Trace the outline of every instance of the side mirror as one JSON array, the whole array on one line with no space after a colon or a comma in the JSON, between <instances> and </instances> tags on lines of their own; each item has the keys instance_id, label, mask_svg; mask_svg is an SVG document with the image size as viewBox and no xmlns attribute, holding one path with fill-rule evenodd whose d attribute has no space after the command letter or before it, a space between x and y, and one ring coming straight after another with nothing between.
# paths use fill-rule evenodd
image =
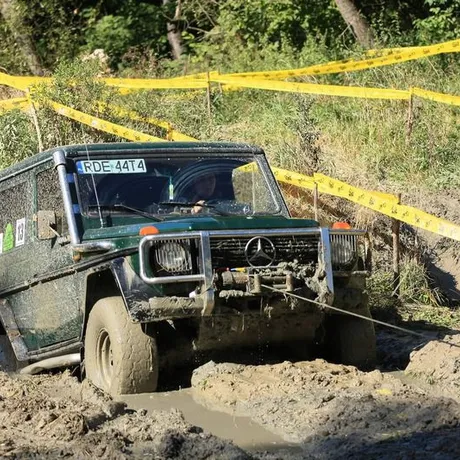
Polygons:
<instances>
[{"instance_id":1,"label":"side mirror","mask_svg":"<svg viewBox=\"0 0 460 460\"><path fill-rule=\"evenodd\" d=\"M47 211L39 210L36 216L37 226L37 233L38 239L42 240L46 240L55 238L60 236L56 229L56 215L54 211Z\"/></svg>"}]
</instances>

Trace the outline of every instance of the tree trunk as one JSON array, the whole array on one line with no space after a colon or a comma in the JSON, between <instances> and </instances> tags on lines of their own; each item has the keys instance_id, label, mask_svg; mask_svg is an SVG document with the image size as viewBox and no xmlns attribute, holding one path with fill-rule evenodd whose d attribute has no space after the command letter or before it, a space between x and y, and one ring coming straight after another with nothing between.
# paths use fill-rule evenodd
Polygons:
<instances>
[{"instance_id":1,"label":"tree trunk","mask_svg":"<svg viewBox=\"0 0 460 460\"><path fill-rule=\"evenodd\" d=\"M364 17L360 15L360 13L352 0L335 0L337 6L344 20L352 29L359 44L368 49L373 47L374 37L371 29L368 23Z\"/></svg>"},{"instance_id":2,"label":"tree trunk","mask_svg":"<svg viewBox=\"0 0 460 460\"><path fill-rule=\"evenodd\" d=\"M181 0L177 0L177 3L173 20L167 23L167 36L171 49L174 59L179 59L181 56L183 51L181 33L179 29L178 31L177 24L181 15ZM170 0L163 0L163 5L167 5L170 4Z\"/></svg>"},{"instance_id":3,"label":"tree trunk","mask_svg":"<svg viewBox=\"0 0 460 460\"><path fill-rule=\"evenodd\" d=\"M24 59L33 75L44 75L44 70L34 47L32 38L25 25L21 13L21 6L14 0L0 0L0 14L2 15L22 54Z\"/></svg>"}]
</instances>

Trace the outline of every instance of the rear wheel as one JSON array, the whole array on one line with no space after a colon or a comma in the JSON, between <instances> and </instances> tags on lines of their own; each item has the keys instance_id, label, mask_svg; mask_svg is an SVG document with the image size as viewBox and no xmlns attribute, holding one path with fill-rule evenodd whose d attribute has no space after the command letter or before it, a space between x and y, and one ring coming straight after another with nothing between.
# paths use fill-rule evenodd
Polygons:
<instances>
[{"instance_id":1,"label":"rear wheel","mask_svg":"<svg viewBox=\"0 0 460 460\"><path fill-rule=\"evenodd\" d=\"M140 324L131 322L121 297L109 297L100 300L95 304L89 315L85 340L85 367L87 377L93 384L112 395L152 392L156 390L158 378L158 354L155 340L143 332Z\"/></svg>"}]
</instances>

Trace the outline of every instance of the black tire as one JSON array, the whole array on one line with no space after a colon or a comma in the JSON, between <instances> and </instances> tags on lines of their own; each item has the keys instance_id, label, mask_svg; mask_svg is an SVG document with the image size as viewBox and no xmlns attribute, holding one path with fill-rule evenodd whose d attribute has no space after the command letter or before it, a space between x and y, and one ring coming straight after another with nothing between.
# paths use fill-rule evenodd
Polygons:
<instances>
[{"instance_id":1,"label":"black tire","mask_svg":"<svg viewBox=\"0 0 460 460\"><path fill-rule=\"evenodd\" d=\"M143 393L156 391L158 379L158 354L155 340L143 332L140 324L131 322L121 297L108 297L100 300L95 304L89 315L85 339L85 364L86 376L94 385L112 395Z\"/></svg>"},{"instance_id":2,"label":"black tire","mask_svg":"<svg viewBox=\"0 0 460 460\"><path fill-rule=\"evenodd\" d=\"M370 370L375 369L376 363L376 337L373 323L369 321L351 316L339 315L333 317L332 324L328 333L328 342L333 351L333 360L341 364L352 365L362 370ZM370 314L363 313L359 313L370 317Z\"/></svg>"}]
</instances>

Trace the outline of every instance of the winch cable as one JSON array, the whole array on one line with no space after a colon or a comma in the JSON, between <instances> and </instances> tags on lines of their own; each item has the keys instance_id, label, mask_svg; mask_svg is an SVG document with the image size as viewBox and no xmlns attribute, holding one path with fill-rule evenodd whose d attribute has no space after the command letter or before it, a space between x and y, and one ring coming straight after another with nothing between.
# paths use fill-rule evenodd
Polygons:
<instances>
[{"instance_id":1,"label":"winch cable","mask_svg":"<svg viewBox=\"0 0 460 460\"><path fill-rule=\"evenodd\" d=\"M316 305L322 307L327 308L331 310L378 324L384 326L415 336L420 337L427 340L435 340L441 343L456 347L460 347L460 345L455 343L450 342L442 339L430 337L430 336L401 327L356 313L349 311L320 302L300 296L291 292L284 291L267 285L261 284L261 288L262 287L281 294L290 296Z\"/></svg>"}]
</instances>

